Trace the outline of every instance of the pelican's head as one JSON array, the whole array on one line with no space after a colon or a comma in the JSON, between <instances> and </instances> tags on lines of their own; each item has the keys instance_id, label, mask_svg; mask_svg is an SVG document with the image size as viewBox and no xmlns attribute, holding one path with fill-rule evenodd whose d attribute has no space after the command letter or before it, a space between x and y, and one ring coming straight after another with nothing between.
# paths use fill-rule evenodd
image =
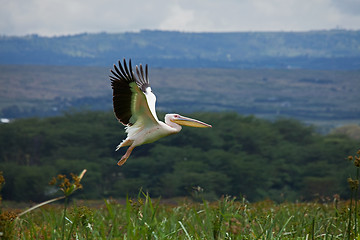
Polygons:
<instances>
[{"instance_id":1,"label":"pelican's head","mask_svg":"<svg viewBox=\"0 0 360 240\"><path fill-rule=\"evenodd\" d=\"M180 125L192 127L203 128L211 128L212 126L208 124L195 119L193 119L179 115L180 114L168 114L167 113L166 118L172 122L176 123Z\"/></svg>"}]
</instances>

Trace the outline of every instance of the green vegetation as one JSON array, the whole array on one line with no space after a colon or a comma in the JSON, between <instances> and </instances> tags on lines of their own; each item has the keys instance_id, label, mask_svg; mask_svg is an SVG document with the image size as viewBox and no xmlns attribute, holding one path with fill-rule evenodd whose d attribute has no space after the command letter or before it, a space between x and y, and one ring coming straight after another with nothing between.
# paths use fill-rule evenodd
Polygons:
<instances>
[{"instance_id":1,"label":"green vegetation","mask_svg":"<svg viewBox=\"0 0 360 240\"><path fill-rule=\"evenodd\" d=\"M355 239L355 234L353 228L348 235L348 204L337 199L323 203L287 203L277 204L268 200L255 203L250 203L244 199L237 199L229 197L224 197L214 203L205 201L198 203L187 200L179 200L174 204L164 203L156 199L151 199L148 194L139 194L139 196L121 203L110 198L96 207L91 205L92 203L80 201L74 203L67 213L66 224L62 226L63 215L61 206L53 205L38 209L16 220L5 219L12 222L11 227L7 233L8 239L61 239L63 232L66 239L201 239L347 239Z\"/></svg>"},{"instance_id":2,"label":"green vegetation","mask_svg":"<svg viewBox=\"0 0 360 240\"><path fill-rule=\"evenodd\" d=\"M213 124L211 131L186 128L178 135L166 138L153 144L138 147L129 161L121 168L116 165L117 159L108 152L123 136L116 131L119 126L110 113L96 112L79 112L60 117L41 119L24 119L0 126L0 154L1 158L0 173L0 192L5 200L38 201L49 200L25 211L12 202L0 203L0 234L3 239L295 239L358 239L360 230L358 201L360 158L359 141L336 133L324 136L315 133L312 127L305 126L295 120L281 119L272 122L249 116L245 117L232 113L197 113L195 117ZM65 198L64 204L46 204ZM88 168L87 175L85 169L78 177L71 172L79 172L84 168ZM289 202L286 200L315 200L311 202L303 201ZM60 189L61 195L50 200L50 196L58 195ZM349 201L340 200L340 195L344 198L350 197ZM89 199L104 198L104 202ZM63 173L71 176L71 182ZM49 180L53 187L47 188ZM247 199L260 201L251 203ZM75 198L69 203L70 195Z\"/></svg>"},{"instance_id":3,"label":"green vegetation","mask_svg":"<svg viewBox=\"0 0 360 240\"><path fill-rule=\"evenodd\" d=\"M136 196L141 188L156 197L168 198L191 195L196 199L216 200L220 195L243 196L252 202L269 198L277 202L314 199L332 196L338 194L345 198L350 197L346 179L354 176L346 156L354 154L359 146L359 141L351 139L344 135L333 134L324 136L316 133L313 128L291 119L279 119L273 122L256 118L252 116L243 116L233 113L200 113L190 116L213 124L213 129L200 129L184 128L180 134L162 139L155 143L137 147L128 161L122 168L115 165L126 149L114 152L118 143L125 138L123 127L116 121L112 113L94 112L69 113L62 117L22 119L17 120L9 124L0 124L0 169L7 181L2 190L4 200L29 201L38 202L53 198L54 189L47 184L53 176L87 169L88 173L82 183L85 189L90 190L79 193L78 198L94 199L114 197ZM193 189L203 189L200 192Z\"/></svg>"}]
</instances>

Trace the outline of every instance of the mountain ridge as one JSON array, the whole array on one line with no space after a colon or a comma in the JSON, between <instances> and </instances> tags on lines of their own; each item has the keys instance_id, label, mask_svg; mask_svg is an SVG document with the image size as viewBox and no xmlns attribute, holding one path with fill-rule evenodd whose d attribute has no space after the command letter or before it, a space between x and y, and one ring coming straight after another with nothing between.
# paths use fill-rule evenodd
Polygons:
<instances>
[{"instance_id":1,"label":"mountain ridge","mask_svg":"<svg viewBox=\"0 0 360 240\"><path fill-rule=\"evenodd\" d=\"M139 32L109 33L84 33L75 35L44 37L35 34L20 37L12 36L0 36L0 64L24 64L57 65L104 66L112 65L118 59L124 57L131 57L137 62L149 63L152 67L205 68L238 68L242 69L257 68L290 69L294 68L307 69L332 69L347 70L360 69L360 31L350 30L330 30L299 32L237 32L215 33L207 32L203 33L151 30L143 30Z\"/></svg>"}]
</instances>

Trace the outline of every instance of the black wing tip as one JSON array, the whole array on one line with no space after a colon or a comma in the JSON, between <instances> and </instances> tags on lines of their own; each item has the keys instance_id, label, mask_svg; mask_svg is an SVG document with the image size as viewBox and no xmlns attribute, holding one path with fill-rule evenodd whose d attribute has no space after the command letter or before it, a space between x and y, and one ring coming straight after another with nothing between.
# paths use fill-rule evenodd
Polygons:
<instances>
[{"instance_id":1,"label":"black wing tip","mask_svg":"<svg viewBox=\"0 0 360 240\"><path fill-rule=\"evenodd\" d=\"M118 65L114 64L113 68L109 71L113 74L109 76L112 82L117 81L124 81L129 83L132 82L136 82L136 83L140 89L144 92L146 92L146 88L150 87L148 71L148 64L145 64L145 67L141 64L135 66L135 69L136 75L134 74L132 66L131 58L130 57L127 64L126 58L123 58L122 61L118 59Z\"/></svg>"},{"instance_id":2,"label":"black wing tip","mask_svg":"<svg viewBox=\"0 0 360 240\"><path fill-rule=\"evenodd\" d=\"M136 82L136 80L134 74L132 70L131 59L129 59L129 63L127 65L126 58L123 58L123 63L122 65L121 60L118 60L118 65L114 64L113 67L113 69L110 69L110 72L114 75L110 75L110 80L115 81L119 80L121 81L132 82Z\"/></svg>"},{"instance_id":3,"label":"black wing tip","mask_svg":"<svg viewBox=\"0 0 360 240\"><path fill-rule=\"evenodd\" d=\"M145 72L142 64L139 64L139 66L136 65L136 69L137 79L138 79L137 83L140 89L144 92L145 92L147 87L150 87L149 79L148 74L148 66L146 63L145 68Z\"/></svg>"}]
</instances>

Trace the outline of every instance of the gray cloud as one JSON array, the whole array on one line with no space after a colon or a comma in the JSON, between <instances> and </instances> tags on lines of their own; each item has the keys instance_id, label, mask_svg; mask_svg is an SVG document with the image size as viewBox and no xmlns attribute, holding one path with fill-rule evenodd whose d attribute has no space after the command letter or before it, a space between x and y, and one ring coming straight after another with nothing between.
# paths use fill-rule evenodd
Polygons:
<instances>
[{"instance_id":1,"label":"gray cloud","mask_svg":"<svg viewBox=\"0 0 360 240\"><path fill-rule=\"evenodd\" d=\"M360 1L358 0L332 0L333 5L343 13L345 14L358 15L360 14Z\"/></svg>"},{"instance_id":2,"label":"gray cloud","mask_svg":"<svg viewBox=\"0 0 360 240\"><path fill-rule=\"evenodd\" d=\"M35 33L42 35L62 35L86 32L113 32L136 31L143 29L153 29L191 31L295 31L323 29L332 29L336 27L351 29L360 29L360 2L356 0L227 0L220 1L216 0L155 0L151 1L143 0L132 1L106 0L102 1L88 0L18 0L12 1L0 0L0 34L13 35L23 35Z\"/></svg>"}]
</instances>

